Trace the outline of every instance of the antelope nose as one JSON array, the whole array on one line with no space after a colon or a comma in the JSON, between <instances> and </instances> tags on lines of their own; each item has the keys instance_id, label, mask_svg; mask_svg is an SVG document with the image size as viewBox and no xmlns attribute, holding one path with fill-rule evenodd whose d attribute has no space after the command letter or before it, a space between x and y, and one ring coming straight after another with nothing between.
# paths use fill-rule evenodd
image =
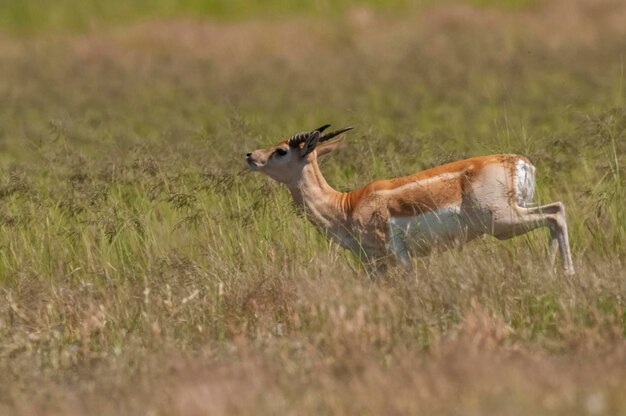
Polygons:
<instances>
[{"instance_id":1,"label":"antelope nose","mask_svg":"<svg viewBox=\"0 0 626 416\"><path fill-rule=\"evenodd\" d=\"M246 153L246 157L249 158L251 157L252 153Z\"/></svg>"}]
</instances>

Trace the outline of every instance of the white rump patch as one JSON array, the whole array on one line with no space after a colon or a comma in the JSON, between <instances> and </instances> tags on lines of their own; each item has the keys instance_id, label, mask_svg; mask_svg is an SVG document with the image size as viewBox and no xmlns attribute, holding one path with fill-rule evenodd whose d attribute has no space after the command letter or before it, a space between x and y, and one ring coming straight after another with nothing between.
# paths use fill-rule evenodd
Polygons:
<instances>
[{"instance_id":1,"label":"white rump patch","mask_svg":"<svg viewBox=\"0 0 626 416\"><path fill-rule=\"evenodd\" d=\"M517 205L524 207L532 203L533 197L535 190L535 167L520 158L516 163L516 171L515 180Z\"/></svg>"}]
</instances>

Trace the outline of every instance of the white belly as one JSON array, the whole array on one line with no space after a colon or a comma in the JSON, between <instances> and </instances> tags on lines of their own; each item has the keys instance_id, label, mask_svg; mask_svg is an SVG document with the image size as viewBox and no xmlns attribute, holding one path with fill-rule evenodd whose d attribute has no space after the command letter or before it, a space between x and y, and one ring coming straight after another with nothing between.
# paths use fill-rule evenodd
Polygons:
<instances>
[{"instance_id":1,"label":"white belly","mask_svg":"<svg viewBox=\"0 0 626 416\"><path fill-rule=\"evenodd\" d=\"M398 254L403 254L402 251L412 252L416 254L424 254L437 247L448 246L456 241L463 242L466 240L467 227L463 223L459 206L449 206L433 212L425 213L421 215L408 217L390 217L389 224L391 242L390 240L391 248Z\"/></svg>"}]
</instances>

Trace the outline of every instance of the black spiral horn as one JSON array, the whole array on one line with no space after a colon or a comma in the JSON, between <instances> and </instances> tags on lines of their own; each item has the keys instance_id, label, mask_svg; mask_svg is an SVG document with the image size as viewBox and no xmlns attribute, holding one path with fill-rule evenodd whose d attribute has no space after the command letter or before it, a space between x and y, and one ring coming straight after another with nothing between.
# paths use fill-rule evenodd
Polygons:
<instances>
[{"instance_id":1,"label":"black spiral horn","mask_svg":"<svg viewBox=\"0 0 626 416\"><path fill-rule=\"evenodd\" d=\"M353 127L347 127L335 131L329 132L325 134L322 135L319 140L321 142L331 139L345 132L353 129Z\"/></svg>"},{"instance_id":2,"label":"black spiral horn","mask_svg":"<svg viewBox=\"0 0 626 416\"><path fill-rule=\"evenodd\" d=\"M314 130L306 132L301 132L296 134L290 138L287 142L289 146L293 148L297 148L303 143L313 137L311 136L319 135L318 142L322 142L328 140L341 134L349 130L353 129L353 127L349 127L334 131L323 134L323 131L330 127L330 124L326 124L321 126Z\"/></svg>"}]
</instances>

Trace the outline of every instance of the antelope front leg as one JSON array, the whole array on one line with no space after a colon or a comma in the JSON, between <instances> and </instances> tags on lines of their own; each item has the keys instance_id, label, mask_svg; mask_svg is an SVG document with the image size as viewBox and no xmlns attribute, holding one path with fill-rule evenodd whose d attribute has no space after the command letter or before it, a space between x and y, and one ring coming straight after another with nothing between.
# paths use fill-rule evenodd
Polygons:
<instances>
[{"instance_id":1,"label":"antelope front leg","mask_svg":"<svg viewBox=\"0 0 626 416\"><path fill-rule=\"evenodd\" d=\"M408 251L404 233L398 230L394 230L393 227L390 227L390 241L387 248L389 260L393 260L393 263L401 267L406 272L411 272L413 269L413 265Z\"/></svg>"}]
</instances>

